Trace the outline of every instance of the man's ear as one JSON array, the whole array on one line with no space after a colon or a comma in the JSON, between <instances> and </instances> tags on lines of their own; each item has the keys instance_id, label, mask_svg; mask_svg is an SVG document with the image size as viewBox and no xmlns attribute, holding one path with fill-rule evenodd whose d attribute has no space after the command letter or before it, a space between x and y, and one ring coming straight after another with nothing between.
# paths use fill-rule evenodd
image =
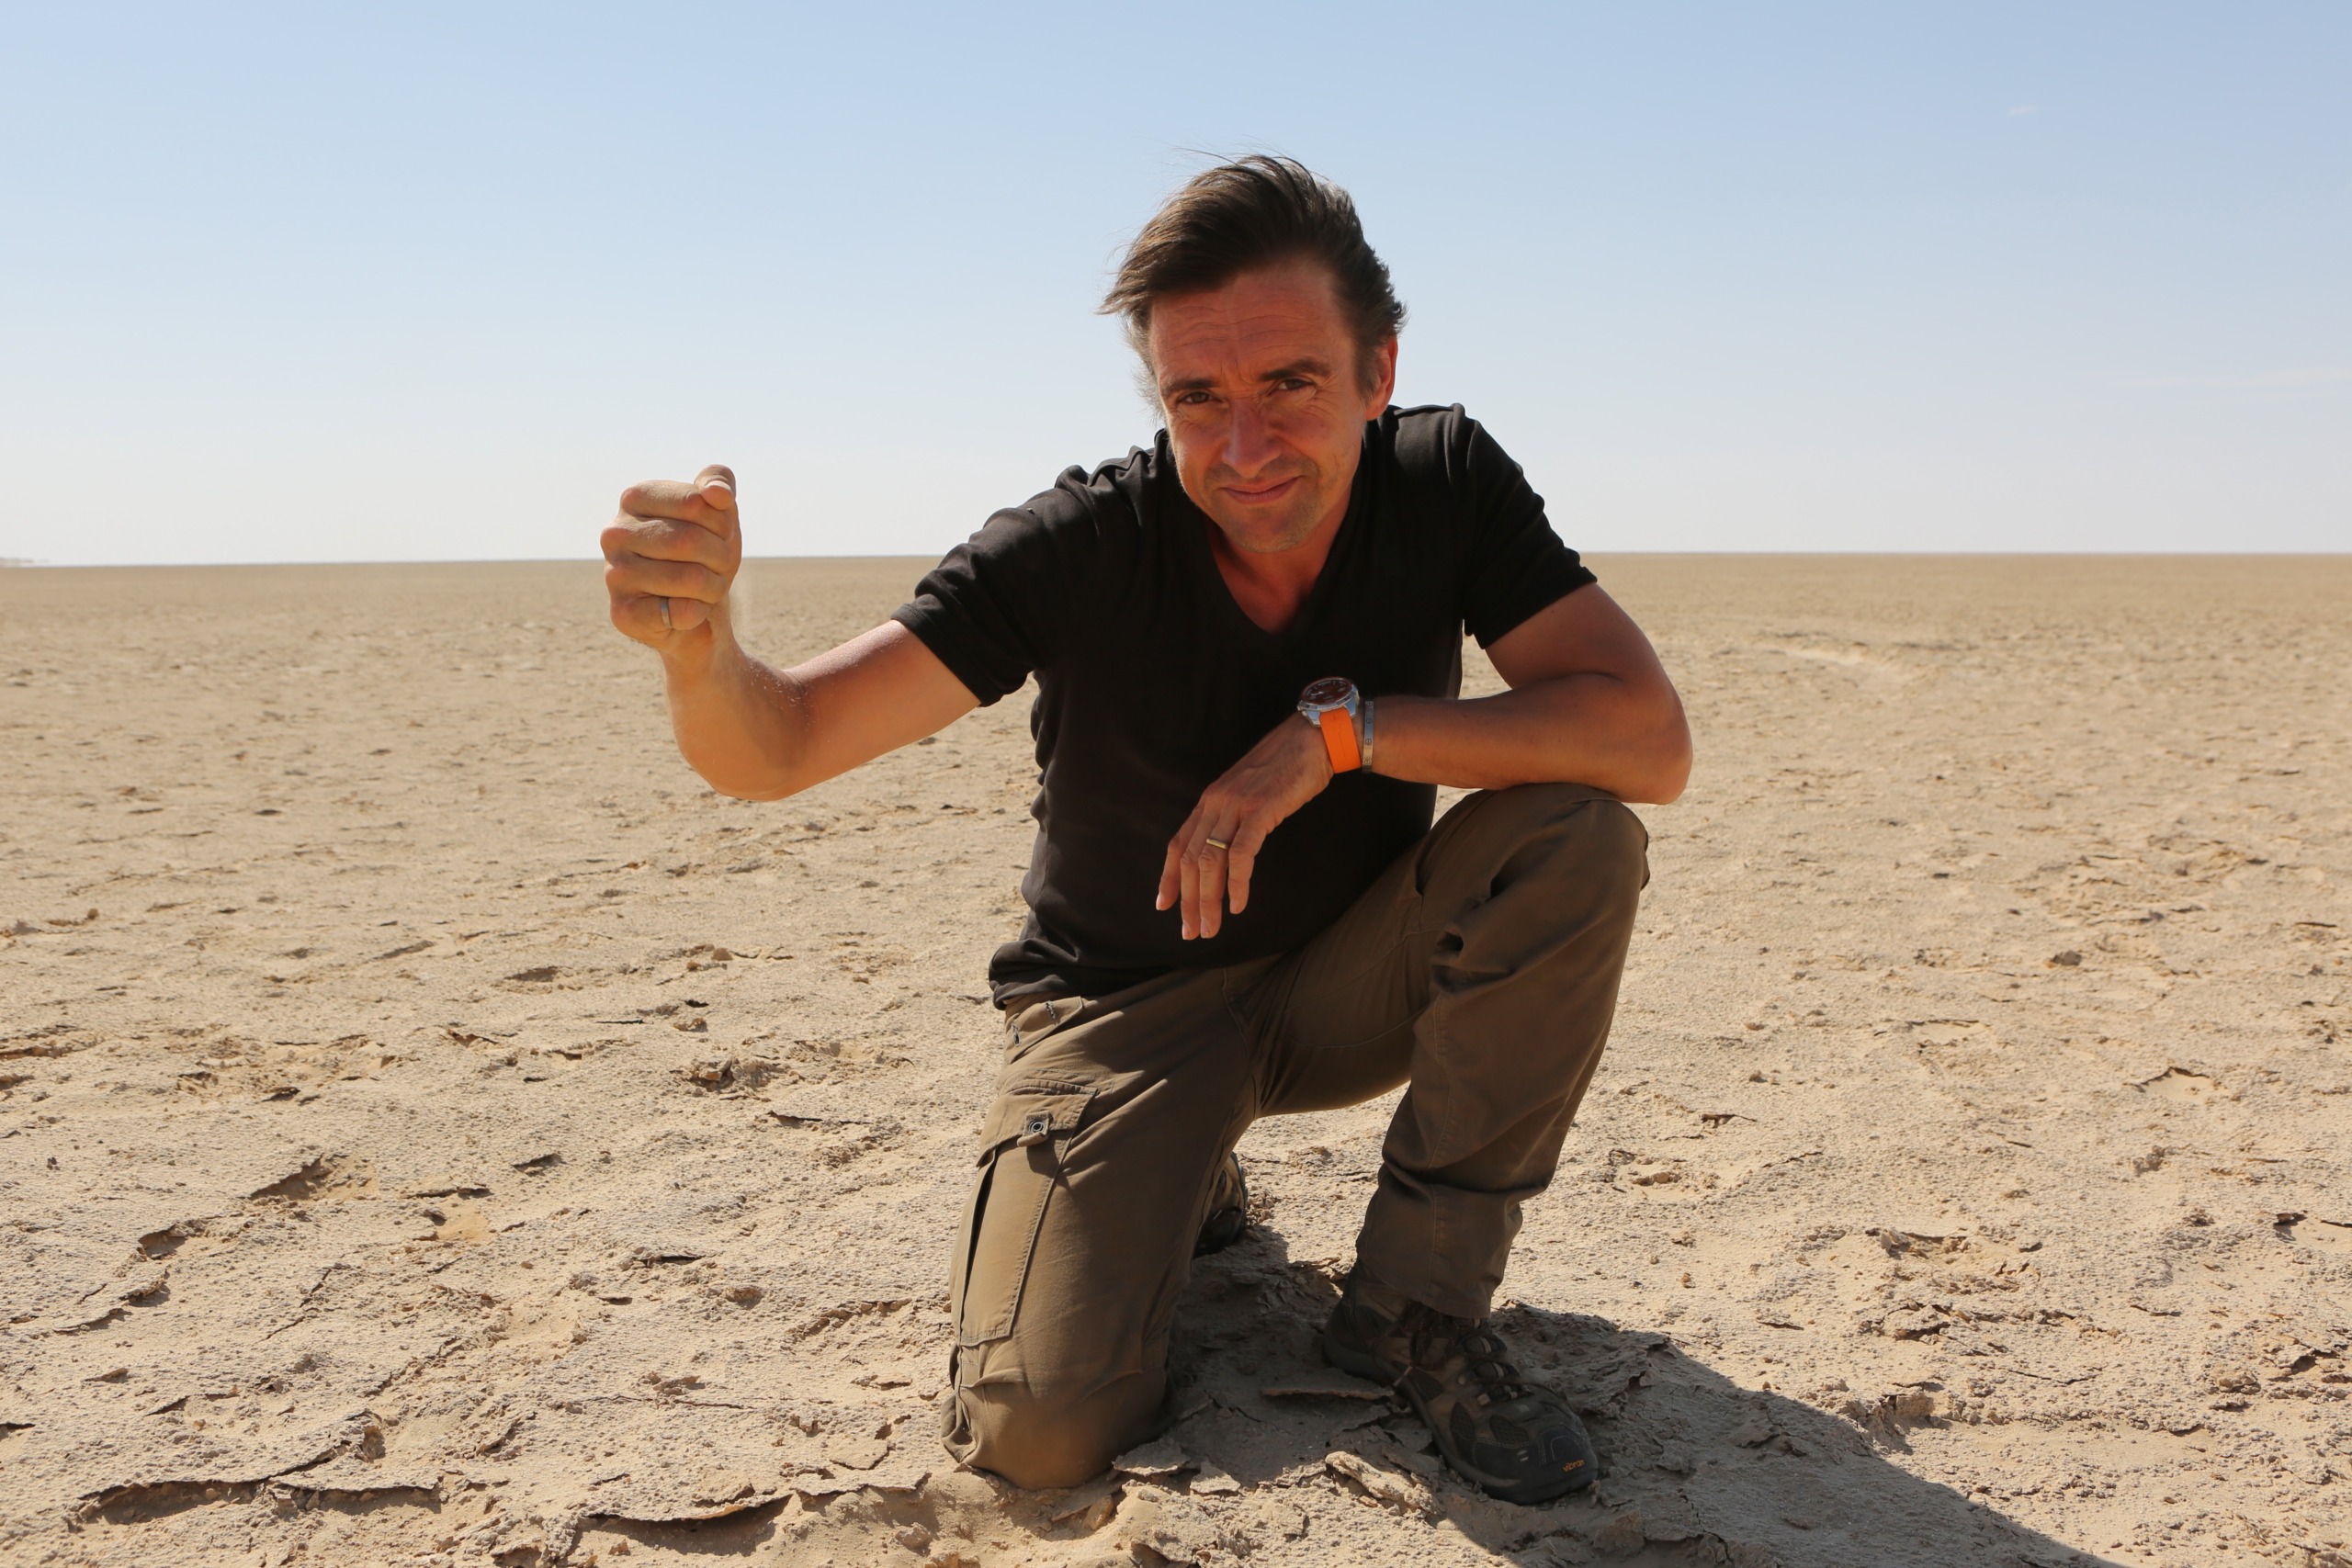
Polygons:
<instances>
[{"instance_id":1,"label":"man's ear","mask_svg":"<svg viewBox=\"0 0 2352 1568\"><path fill-rule=\"evenodd\" d=\"M1398 340L1392 334L1365 352L1364 391L1369 407L1366 418L1376 418L1392 401L1396 384L1396 371Z\"/></svg>"}]
</instances>

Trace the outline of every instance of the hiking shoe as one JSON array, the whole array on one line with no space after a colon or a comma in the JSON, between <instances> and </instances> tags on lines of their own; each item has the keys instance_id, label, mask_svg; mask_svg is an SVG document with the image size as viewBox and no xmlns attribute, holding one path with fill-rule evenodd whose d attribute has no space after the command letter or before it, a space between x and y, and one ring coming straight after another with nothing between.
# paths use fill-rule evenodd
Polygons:
<instances>
[{"instance_id":1,"label":"hiking shoe","mask_svg":"<svg viewBox=\"0 0 2352 1568\"><path fill-rule=\"evenodd\" d=\"M1526 1382L1509 1360L1501 1339L1474 1320L1444 1315L1420 1303L1392 1296L1387 1311L1351 1279L1323 1334L1325 1359L1343 1371L1403 1391L1430 1429L1445 1460L1456 1472L1492 1496L1521 1505L1540 1504L1589 1485L1598 1475L1597 1455L1581 1423L1555 1393Z\"/></svg>"},{"instance_id":2,"label":"hiking shoe","mask_svg":"<svg viewBox=\"0 0 2352 1568\"><path fill-rule=\"evenodd\" d=\"M1196 1239L1193 1254L1196 1258L1222 1250L1239 1240L1248 1229L1248 1191L1238 1156L1229 1152L1214 1177L1207 1214Z\"/></svg>"}]
</instances>

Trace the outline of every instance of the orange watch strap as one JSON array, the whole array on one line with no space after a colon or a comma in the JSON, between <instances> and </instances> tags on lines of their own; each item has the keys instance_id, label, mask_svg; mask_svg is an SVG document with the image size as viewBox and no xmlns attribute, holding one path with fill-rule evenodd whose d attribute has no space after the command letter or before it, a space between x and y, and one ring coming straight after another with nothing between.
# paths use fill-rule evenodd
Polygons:
<instances>
[{"instance_id":1,"label":"orange watch strap","mask_svg":"<svg viewBox=\"0 0 2352 1568\"><path fill-rule=\"evenodd\" d=\"M1319 714L1319 723L1334 773L1352 772L1362 766L1362 759L1352 722L1345 709L1327 708Z\"/></svg>"}]
</instances>

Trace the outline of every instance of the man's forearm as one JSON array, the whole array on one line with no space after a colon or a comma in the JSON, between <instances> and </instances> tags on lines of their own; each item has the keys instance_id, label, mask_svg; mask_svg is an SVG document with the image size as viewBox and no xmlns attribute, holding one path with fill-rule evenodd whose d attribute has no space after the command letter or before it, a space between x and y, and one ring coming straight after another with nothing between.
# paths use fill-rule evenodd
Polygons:
<instances>
[{"instance_id":1,"label":"man's forearm","mask_svg":"<svg viewBox=\"0 0 2352 1568\"><path fill-rule=\"evenodd\" d=\"M743 799L775 799L796 792L794 756L798 750L801 705L797 681L744 652L723 628L699 649L664 660L665 688L674 737L684 758L716 791Z\"/></svg>"},{"instance_id":2,"label":"man's forearm","mask_svg":"<svg viewBox=\"0 0 2352 1568\"><path fill-rule=\"evenodd\" d=\"M1376 698L1374 771L1393 777L1460 787L1489 789L1547 782L1589 784L1631 802L1663 804L1677 798L1688 779L1690 752L1686 720L1671 685L1636 684L1613 674L1580 673L1540 681L1492 696L1453 701L1400 695Z\"/></svg>"},{"instance_id":3,"label":"man's forearm","mask_svg":"<svg viewBox=\"0 0 2352 1568\"><path fill-rule=\"evenodd\" d=\"M665 682L674 735L684 757L714 789L740 798L774 801L797 793L944 728L978 705L972 694L910 631L891 621L786 670L778 670L743 652L722 616L707 637L664 654Z\"/></svg>"}]
</instances>

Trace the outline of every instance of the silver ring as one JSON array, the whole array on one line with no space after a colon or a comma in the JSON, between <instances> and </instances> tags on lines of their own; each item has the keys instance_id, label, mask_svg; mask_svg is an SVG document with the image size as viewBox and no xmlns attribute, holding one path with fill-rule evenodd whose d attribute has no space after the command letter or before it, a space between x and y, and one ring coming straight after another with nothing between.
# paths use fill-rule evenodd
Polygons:
<instances>
[{"instance_id":1,"label":"silver ring","mask_svg":"<svg viewBox=\"0 0 2352 1568\"><path fill-rule=\"evenodd\" d=\"M658 600L662 626L665 630L673 630L670 602L668 596L660 596Z\"/></svg>"},{"instance_id":2,"label":"silver ring","mask_svg":"<svg viewBox=\"0 0 2352 1568\"><path fill-rule=\"evenodd\" d=\"M1207 837L1204 841L1207 846L1221 852L1229 850L1231 841L1212 837Z\"/></svg>"}]
</instances>

